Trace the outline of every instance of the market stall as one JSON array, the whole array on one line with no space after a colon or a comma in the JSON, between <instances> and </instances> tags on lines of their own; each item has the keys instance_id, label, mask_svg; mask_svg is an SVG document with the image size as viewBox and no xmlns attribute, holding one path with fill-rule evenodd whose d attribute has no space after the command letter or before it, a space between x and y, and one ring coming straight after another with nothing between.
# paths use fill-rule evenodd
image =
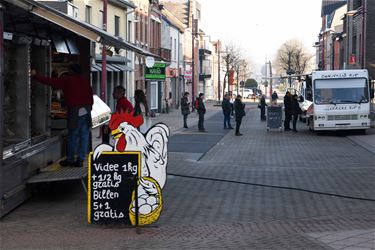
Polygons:
<instances>
[{"instance_id":1,"label":"market stall","mask_svg":"<svg viewBox=\"0 0 375 250\"><path fill-rule=\"evenodd\" d=\"M58 77L64 74L69 63L78 63L81 67L84 75L89 79L93 59L92 51L93 42L100 42L115 47L134 51L141 54L150 55L144 51L107 33L94 26L81 22L42 4L32 0L0 0L0 99L0 150L2 156L0 160L0 218L20 204L31 195L29 180L39 174L41 169L55 162L65 156L66 140L66 118L63 95L58 91L38 83L30 78L30 69L36 69L39 74ZM97 126L109 119L110 111L108 107L96 97L93 112L93 124ZM73 178L61 176L60 180ZM81 177L85 171L80 171Z\"/></svg>"}]
</instances>

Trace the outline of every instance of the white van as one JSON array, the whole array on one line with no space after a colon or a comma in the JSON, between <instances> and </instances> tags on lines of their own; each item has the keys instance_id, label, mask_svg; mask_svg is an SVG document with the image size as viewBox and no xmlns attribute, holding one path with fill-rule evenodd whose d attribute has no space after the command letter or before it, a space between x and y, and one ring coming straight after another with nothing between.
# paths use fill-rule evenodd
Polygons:
<instances>
[{"instance_id":1,"label":"white van","mask_svg":"<svg viewBox=\"0 0 375 250\"><path fill-rule=\"evenodd\" d=\"M307 119L310 130L330 130L365 129L370 128L370 90L367 70L362 69L360 70L347 70L325 71L314 71L312 74L312 85L313 103L307 112Z\"/></svg>"}]
</instances>

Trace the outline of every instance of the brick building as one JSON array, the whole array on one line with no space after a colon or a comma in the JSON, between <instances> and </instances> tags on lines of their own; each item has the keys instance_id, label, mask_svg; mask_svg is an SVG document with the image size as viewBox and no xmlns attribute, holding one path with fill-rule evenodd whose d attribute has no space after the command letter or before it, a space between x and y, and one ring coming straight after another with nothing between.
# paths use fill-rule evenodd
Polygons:
<instances>
[{"instance_id":1,"label":"brick building","mask_svg":"<svg viewBox=\"0 0 375 250\"><path fill-rule=\"evenodd\" d=\"M375 1L371 0L322 0L322 27L319 36L317 55L318 68L322 70L336 69L357 69L364 68L369 71L370 78L375 79L375 32L371 32L375 24Z\"/></svg>"}]
</instances>

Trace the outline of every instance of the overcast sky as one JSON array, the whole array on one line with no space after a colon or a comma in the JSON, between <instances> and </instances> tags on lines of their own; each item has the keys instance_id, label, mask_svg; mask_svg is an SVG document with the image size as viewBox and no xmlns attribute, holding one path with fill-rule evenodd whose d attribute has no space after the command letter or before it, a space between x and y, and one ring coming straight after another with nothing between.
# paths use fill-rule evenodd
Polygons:
<instances>
[{"instance_id":1,"label":"overcast sky","mask_svg":"<svg viewBox=\"0 0 375 250\"><path fill-rule=\"evenodd\" d=\"M228 1L210 0L197 0L201 3L202 9L201 15L205 31L208 34L215 40L218 38L225 41L232 41L236 44L240 45L247 53L252 62L258 64L264 64L266 56L272 60L277 50L286 40L295 38L300 39L311 52L315 51L312 46L316 40L321 26L321 0L232 0Z\"/></svg>"}]
</instances>

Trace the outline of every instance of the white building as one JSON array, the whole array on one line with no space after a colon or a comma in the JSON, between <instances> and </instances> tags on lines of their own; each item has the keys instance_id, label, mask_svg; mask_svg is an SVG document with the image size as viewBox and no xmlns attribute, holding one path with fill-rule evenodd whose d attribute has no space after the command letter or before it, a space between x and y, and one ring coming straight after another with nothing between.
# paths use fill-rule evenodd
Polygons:
<instances>
[{"instance_id":1,"label":"white building","mask_svg":"<svg viewBox=\"0 0 375 250\"><path fill-rule=\"evenodd\" d=\"M173 108L178 108L180 105L180 100L184 91L184 85L183 70L184 66L183 49L183 44L184 40L183 38L184 26L182 22L178 19L170 12L166 9L163 9L162 14L163 14L162 23L162 40L161 47L170 50L170 63L166 71L166 79L164 93L164 99L168 100L168 105Z\"/></svg>"}]
</instances>

